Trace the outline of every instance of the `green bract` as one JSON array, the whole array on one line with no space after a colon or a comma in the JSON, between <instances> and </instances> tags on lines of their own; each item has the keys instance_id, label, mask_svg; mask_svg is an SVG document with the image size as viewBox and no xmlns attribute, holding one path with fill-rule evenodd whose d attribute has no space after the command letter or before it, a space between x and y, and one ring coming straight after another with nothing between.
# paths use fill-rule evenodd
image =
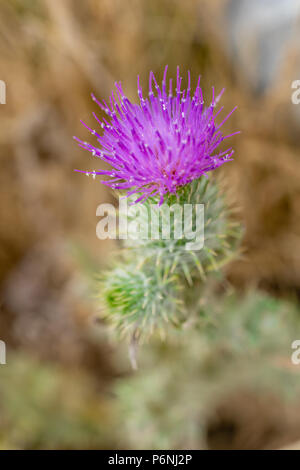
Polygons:
<instances>
[{"instance_id":1,"label":"green bract","mask_svg":"<svg viewBox=\"0 0 300 470\"><path fill-rule=\"evenodd\" d=\"M131 205L127 219L128 227L128 238L124 241L123 260L113 269L105 273L101 282L100 293L107 317L119 331L133 335L138 339L148 336L156 331L163 334L168 324L179 326L189 317L190 304L187 308L187 299L199 291L199 283L203 282L210 271L217 270L236 254L240 228L231 219L231 212L216 182L201 178L181 188L176 195L168 195L163 205L159 206L159 198L150 198L143 203ZM197 217L203 216L202 207L197 214L197 206L204 205L204 216L202 225L197 223ZM203 246L199 249L193 245L192 234ZM190 208L184 220L183 214L187 204ZM136 194L129 197L129 204L136 199ZM200 232L204 227L204 235L201 239ZM127 217L122 212L119 217ZM165 226L169 224L167 232ZM180 224L182 231L178 231ZM178 233L183 235L178 238Z\"/></svg>"}]
</instances>

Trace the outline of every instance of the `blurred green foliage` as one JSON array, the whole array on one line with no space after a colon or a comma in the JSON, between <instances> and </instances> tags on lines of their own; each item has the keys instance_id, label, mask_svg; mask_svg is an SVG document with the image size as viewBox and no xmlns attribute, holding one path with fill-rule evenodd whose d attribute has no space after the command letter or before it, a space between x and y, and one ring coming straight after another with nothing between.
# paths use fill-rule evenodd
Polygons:
<instances>
[{"instance_id":1,"label":"blurred green foliage","mask_svg":"<svg viewBox=\"0 0 300 470\"><path fill-rule=\"evenodd\" d=\"M118 437L117 427L114 427L115 419L112 406L111 399L98 389L89 376L81 371L68 371L61 367L41 362L23 353L12 353L8 352L7 365L0 367L0 447L4 449L76 449L111 448L116 444Z\"/></svg>"},{"instance_id":2,"label":"blurred green foliage","mask_svg":"<svg viewBox=\"0 0 300 470\"><path fill-rule=\"evenodd\" d=\"M125 381L120 381L118 387L118 396L125 417L124 421L133 447L146 448L200 448L206 446L206 436L208 421L219 400L237 390L251 390L257 393L270 393L291 404L300 390L299 374L296 367L291 364L291 344L300 329L300 321L299 314L293 304L277 300L256 291L251 291L243 298L239 298L234 294L228 294L219 298L208 296L187 328L184 334L172 331L164 344L160 342L143 347L140 352L140 371L133 377Z\"/></svg>"}]
</instances>

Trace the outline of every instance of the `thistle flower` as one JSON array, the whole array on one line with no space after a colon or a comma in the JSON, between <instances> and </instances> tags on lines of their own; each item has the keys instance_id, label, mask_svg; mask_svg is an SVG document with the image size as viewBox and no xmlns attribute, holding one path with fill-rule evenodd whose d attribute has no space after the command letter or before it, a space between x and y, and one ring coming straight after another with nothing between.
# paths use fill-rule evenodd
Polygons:
<instances>
[{"instance_id":1,"label":"thistle flower","mask_svg":"<svg viewBox=\"0 0 300 470\"><path fill-rule=\"evenodd\" d=\"M120 82L115 84L116 90L111 96L109 106L105 101L101 102L92 95L93 99L110 119L110 123L104 118L102 122L94 112L94 117L103 130L103 135L83 124L97 138L100 148L74 137L80 146L113 167L109 170L99 170L85 173L92 176L105 175L111 178L100 182L117 190L127 190L127 195L138 194L136 202L145 200L149 197L157 196L161 205L165 195L176 193L178 188L189 183L226 162L232 160L233 151L232 146L221 152L218 148L222 141L239 132L224 136L220 128L236 108L234 108L218 125L215 120L224 107L214 114L215 108L224 90L217 97L212 87L212 99L210 105L205 108L199 77L194 94L191 93L191 79L188 71L188 85L186 90L181 90L182 78L177 67L177 78L174 93L171 78L167 87L167 67L166 65L161 88L157 83L154 74L150 72L148 97L144 99L138 76L137 85L140 104L132 104L124 93Z\"/></svg>"},{"instance_id":2,"label":"thistle flower","mask_svg":"<svg viewBox=\"0 0 300 470\"><path fill-rule=\"evenodd\" d=\"M205 107L199 77L195 91L191 94L191 80L189 72L187 90L181 90L182 79L177 68L177 77L174 95L171 79L167 84L167 66L160 88L153 73L149 76L149 96L144 98L138 77L138 88L139 104L132 104L124 93L120 83L116 83L116 92L111 94L110 105L99 101L92 95L94 100L111 119L101 121L94 112L94 117L103 129L102 135L84 124L99 142L100 148L75 138L80 146L111 165L112 169L85 172L95 178L99 175L108 177L103 183L115 189L125 191L130 203L137 203L136 213L128 216L132 232L137 232L136 226L147 226L153 204L155 208L154 223L151 216L151 225L159 235L144 238L142 234L128 239L125 243L127 257L123 252L122 263L102 275L99 295L108 319L120 333L131 336L130 356L134 368L136 364L135 352L137 342L155 332L163 335L169 324L180 327L188 318L187 297L182 292L185 280L192 286L193 280L204 281L206 274L212 269L216 270L235 253L238 234L229 218L230 211L215 183L201 177L232 159L233 149L219 150L219 146L223 141L237 132L224 136L220 129L235 108L217 125L216 119L224 107L215 113L215 108L224 90L217 97L213 87L211 103ZM163 225L170 213L167 211L165 219L163 209L176 206L180 208L169 220L170 237L163 236ZM184 233L180 237L175 236L182 225L181 209L187 203L193 208L184 219ZM205 216L200 226L196 220L198 204L205 204ZM190 249L190 240L194 237L205 244L195 252Z\"/></svg>"}]
</instances>

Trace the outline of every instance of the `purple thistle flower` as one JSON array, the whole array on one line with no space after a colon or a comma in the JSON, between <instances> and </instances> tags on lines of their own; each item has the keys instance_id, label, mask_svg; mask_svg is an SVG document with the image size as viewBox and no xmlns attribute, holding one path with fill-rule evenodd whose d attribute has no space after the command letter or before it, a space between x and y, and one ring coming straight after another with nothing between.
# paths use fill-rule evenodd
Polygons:
<instances>
[{"instance_id":1,"label":"purple thistle flower","mask_svg":"<svg viewBox=\"0 0 300 470\"><path fill-rule=\"evenodd\" d=\"M112 169L89 172L78 170L90 175L107 175L111 179L100 182L115 189L128 190L128 196L134 193L142 193L136 202L144 200L151 196L159 195L161 204L166 193L176 193L177 188L190 182L221 166L224 162L232 160L233 149L230 147L223 151L216 151L222 141L239 132L223 136L220 128L237 107L235 107L218 126L214 121L224 107L214 114L215 108L224 90L216 97L212 87L212 100L209 106L205 108L199 78L194 94L191 94L191 84L190 75L188 71L188 88L181 91L182 78L177 67L177 79L174 95L172 89L172 79L169 80L169 86L167 91L167 67L166 65L161 88L157 83L152 71L149 77L149 97L144 99L138 77L137 85L140 104L132 104L124 93L120 82L115 84L116 90L111 96L109 106L105 101L101 102L92 95L93 99L110 118L110 123L105 119L101 122L94 112L93 115L103 130L103 135L83 124L98 139L101 149L74 137L80 146L111 165ZM153 83L157 93L153 92Z\"/></svg>"}]
</instances>

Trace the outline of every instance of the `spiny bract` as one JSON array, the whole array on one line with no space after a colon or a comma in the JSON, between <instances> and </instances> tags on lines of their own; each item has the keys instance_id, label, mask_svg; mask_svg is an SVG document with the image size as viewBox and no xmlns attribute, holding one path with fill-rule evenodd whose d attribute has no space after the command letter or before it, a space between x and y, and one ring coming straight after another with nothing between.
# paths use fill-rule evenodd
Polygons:
<instances>
[{"instance_id":1,"label":"spiny bract","mask_svg":"<svg viewBox=\"0 0 300 470\"><path fill-rule=\"evenodd\" d=\"M99 296L104 306L108 318L119 332L139 339L147 337L155 331L159 331L163 335L168 322L177 326L183 318L184 314L180 293L180 286L175 275L170 276L167 271L163 271L161 267L156 267L150 264L139 267L133 263L131 264L118 266L109 272L104 274L100 283L100 292Z\"/></svg>"},{"instance_id":2,"label":"spiny bract","mask_svg":"<svg viewBox=\"0 0 300 470\"><path fill-rule=\"evenodd\" d=\"M177 195L168 195L163 205L159 206L156 199L151 197L142 204L137 204L129 208L128 215L128 238L124 241L125 247L134 250L135 256L148 260L157 265L161 265L166 269L170 269L172 273L183 275L192 285L192 279L199 276L203 281L209 271L218 269L230 259L235 254L240 233L239 225L231 219L231 210L216 182L201 178L179 189ZM203 246L197 250L197 241L203 237ZM203 214L199 214L196 207L203 204ZM168 225L168 236L164 239L164 232ZM203 216L203 225L198 223L200 216ZM150 238L155 233L159 234L156 239ZM145 228L148 228L147 239L145 235ZM181 238L176 238L176 234L182 234ZM129 199L134 198L133 194ZM188 232L185 227L189 227Z\"/></svg>"}]
</instances>

